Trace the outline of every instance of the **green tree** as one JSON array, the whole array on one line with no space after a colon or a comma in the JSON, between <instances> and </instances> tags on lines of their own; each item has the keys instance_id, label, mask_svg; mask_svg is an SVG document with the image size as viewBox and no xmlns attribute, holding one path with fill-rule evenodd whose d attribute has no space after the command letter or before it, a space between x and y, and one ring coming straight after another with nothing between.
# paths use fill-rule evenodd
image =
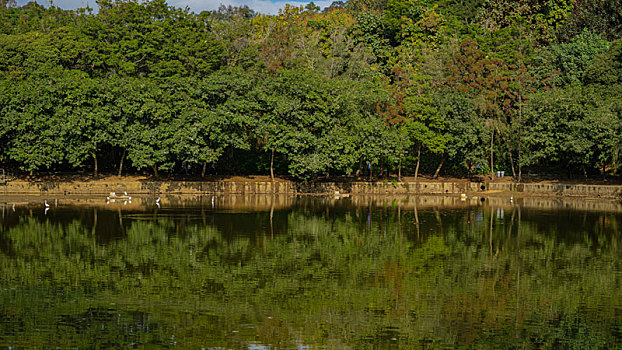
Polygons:
<instances>
[{"instance_id":1,"label":"green tree","mask_svg":"<svg viewBox=\"0 0 622 350\"><path fill-rule=\"evenodd\" d=\"M59 102L57 93L56 80L51 78L41 81L28 80L17 83L3 82L10 85L2 89L8 96L8 104L3 105L0 113L8 140L5 151L8 157L18 163L20 168L31 173L36 170L49 170L62 163L65 156L67 141L65 137L67 133L64 123L55 117L55 108Z\"/></svg>"},{"instance_id":2,"label":"green tree","mask_svg":"<svg viewBox=\"0 0 622 350\"><path fill-rule=\"evenodd\" d=\"M112 119L105 106L112 102L102 91L101 80L89 79L85 72L72 72L73 74L65 74L61 81L56 82L58 90L61 94L55 109L53 118L63 124L66 143L64 149L66 161L73 167L80 167L89 159L93 159L93 175L97 176L99 171L98 154L111 141Z\"/></svg>"},{"instance_id":3,"label":"green tree","mask_svg":"<svg viewBox=\"0 0 622 350\"><path fill-rule=\"evenodd\" d=\"M585 30L575 37L569 42L556 44L551 46L552 60L552 68L558 71L561 85L581 85L584 73L591 64L595 57L609 50L611 44L603 39L597 34Z\"/></svg>"},{"instance_id":4,"label":"green tree","mask_svg":"<svg viewBox=\"0 0 622 350\"><path fill-rule=\"evenodd\" d=\"M98 4L100 9L97 15L88 17L86 21L79 29L80 46L82 54L77 58L75 64L82 67L91 74L97 76L106 76L115 75L143 77L143 76L158 77L201 75L217 69L221 62L221 46L212 33L208 22L186 10L178 9L169 6L162 0L139 2L134 0L122 1L100 0Z\"/></svg>"},{"instance_id":5,"label":"green tree","mask_svg":"<svg viewBox=\"0 0 622 350\"><path fill-rule=\"evenodd\" d=\"M274 179L273 164L275 153L286 156L289 161L289 172L296 177L308 177L325 171L329 164L325 157L321 157L318 151L318 140L330 127L330 119L327 114L326 93L322 79L318 76L311 73L286 70L271 79L262 87L266 110L260 112L257 128L257 136L262 148L271 154L270 171Z\"/></svg>"},{"instance_id":6,"label":"green tree","mask_svg":"<svg viewBox=\"0 0 622 350\"><path fill-rule=\"evenodd\" d=\"M584 73L583 78L585 84L598 84L604 87L612 85L622 84L622 41L619 41L612 44L609 50L595 57L587 68Z\"/></svg>"},{"instance_id":7,"label":"green tree","mask_svg":"<svg viewBox=\"0 0 622 350\"><path fill-rule=\"evenodd\" d=\"M438 110L446 124L446 133L448 136L446 147L446 153L450 166L454 166L453 173L462 174L484 173L487 168L486 145L490 141L488 132L484 121L479 117L479 113L476 105L468 95L457 91L437 93L434 97Z\"/></svg>"}]
</instances>

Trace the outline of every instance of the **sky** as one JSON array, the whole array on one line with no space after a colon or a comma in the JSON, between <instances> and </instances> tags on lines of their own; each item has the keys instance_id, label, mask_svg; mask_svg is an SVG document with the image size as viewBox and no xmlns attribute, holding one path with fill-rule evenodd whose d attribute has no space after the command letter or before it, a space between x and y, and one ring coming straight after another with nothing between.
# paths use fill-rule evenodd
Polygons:
<instances>
[{"instance_id":1,"label":"sky","mask_svg":"<svg viewBox=\"0 0 622 350\"><path fill-rule=\"evenodd\" d=\"M288 1L280 0L167 0L167 3L172 6L183 8L187 7L191 10L198 13L204 10L216 10L221 4L225 5L240 6L248 5L253 10L266 14L277 14L279 9L284 7L286 3L299 6L306 5L309 1L298 1L292 0ZM54 5L64 9L73 9L88 6L96 8L96 0L53 0ZM322 8L330 5L333 0L319 0L313 2L317 5ZM49 4L49 0L36 0L36 2L47 7ZM19 6L25 4L31 0L16 0Z\"/></svg>"}]
</instances>

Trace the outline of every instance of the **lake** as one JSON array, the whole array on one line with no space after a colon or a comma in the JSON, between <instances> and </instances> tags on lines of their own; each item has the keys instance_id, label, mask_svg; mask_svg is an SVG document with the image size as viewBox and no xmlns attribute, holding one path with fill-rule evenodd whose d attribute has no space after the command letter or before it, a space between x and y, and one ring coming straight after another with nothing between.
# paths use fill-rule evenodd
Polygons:
<instances>
[{"instance_id":1,"label":"lake","mask_svg":"<svg viewBox=\"0 0 622 350\"><path fill-rule=\"evenodd\" d=\"M524 348L619 348L622 340L622 207L621 203L580 199L527 198L385 197L258 196L168 197L157 203L150 197L106 202L106 198L0 198L0 348L145 348L246 349Z\"/></svg>"}]
</instances>

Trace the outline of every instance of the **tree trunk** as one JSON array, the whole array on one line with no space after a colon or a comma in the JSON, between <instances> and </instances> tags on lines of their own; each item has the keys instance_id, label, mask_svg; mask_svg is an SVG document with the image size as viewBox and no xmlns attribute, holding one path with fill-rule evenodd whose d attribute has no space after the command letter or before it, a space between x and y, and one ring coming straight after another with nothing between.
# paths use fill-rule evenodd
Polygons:
<instances>
[{"instance_id":1,"label":"tree trunk","mask_svg":"<svg viewBox=\"0 0 622 350\"><path fill-rule=\"evenodd\" d=\"M511 150L509 150L509 155L511 167L512 173L514 178L516 178L516 174L514 164Z\"/></svg>"},{"instance_id":2,"label":"tree trunk","mask_svg":"<svg viewBox=\"0 0 622 350\"><path fill-rule=\"evenodd\" d=\"M363 159L361 158L360 157L359 164L358 168L356 172L356 177L358 178L360 176L362 168L362 165Z\"/></svg>"},{"instance_id":3,"label":"tree trunk","mask_svg":"<svg viewBox=\"0 0 622 350\"><path fill-rule=\"evenodd\" d=\"M273 222L274 204L274 200L275 202L274 194L271 199L270 216L270 222L271 240L275 239L274 238Z\"/></svg>"},{"instance_id":4,"label":"tree trunk","mask_svg":"<svg viewBox=\"0 0 622 350\"><path fill-rule=\"evenodd\" d=\"M121 207L119 206L117 210L119 220L119 224L122 233L125 233L124 229L122 216Z\"/></svg>"},{"instance_id":5,"label":"tree trunk","mask_svg":"<svg viewBox=\"0 0 622 350\"><path fill-rule=\"evenodd\" d=\"M519 92L518 96L519 100L519 109L518 142L518 154L517 158L518 172L518 182L521 182L522 174L521 153L522 141L521 143L522 133L522 86L520 83L520 78L519 81Z\"/></svg>"},{"instance_id":6,"label":"tree trunk","mask_svg":"<svg viewBox=\"0 0 622 350\"><path fill-rule=\"evenodd\" d=\"M94 162L94 167L93 176L96 177L98 176L98 165L97 156L95 152L92 153Z\"/></svg>"},{"instance_id":7,"label":"tree trunk","mask_svg":"<svg viewBox=\"0 0 622 350\"><path fill-rule=\"evenodd\" d=\"M522 180L522 172L521 157L520 144L519 144L518 162L518 182L521 182Z\"/></svg>"},{"instance_id":8,"label":"tree trunk","mask_svg":"<svg viewBox=\"0 0 622 350\"><path fill-rule=\"evenodd\" d=\"M443 153L440 164L438 166L436 170L433 178L435 179L438 178L440 171L444 163L444 161L446 158L446 157L445 153Z\"/></svg>"},{"instance_id":9,"label":"tree trunk","mask_svg":"<svg viewBox=\"0 0 622 350\"><path fill-rule=\"evenodd\" d=\"M157 164L153 164L155 165L152 165L153 173L154 171L154 176L156 177L160 176L158 174Z\"/></svg>"},{"instance_id":10,"label":"tree trunk","mask_svg":"<svg viewBox=\"0 0 622 350\"><path fill-rule=\"evenodd\" d=\"M270 169L271 181L274 182L274 172L273 168L274 154L275 151L273 147L271 151L271 156Z\"/></svg>"},{"instance_id":11,"label":"tree trunk","mask_svg":"<svg viewBox=\"0 0 622 350\"><path fill-rule=\"evenodd\" d=\"M94 208L93 211L93 222L92 235L95 235L97 226L97 218L98 220L97 213L97 208Z\"/></svg>"},{"instance_id":12,"label":"tree trunk","mask_svg":"<svg viewBox=\"0 0 622 350\"><path fill-rule=\"evenodd\" d=\"M489 235L489 253L491 257L493 254L493 239L492 235L493 227L493 215L494 215L492 206L491 208L490 206L490 216Z\"/></svg>"},{"instance_id":13,"label":"tree trunk","mask_svg":"<svg viewBox=\"0 0 622 350\"><path fill-rule=\"evenodd\" d=\"M507 146L510 162L512 174L514 178L516 178L516 174L514 165L512 152L511 147L510 138L508 137L504 137L498 127L497 129L497 133L505 142Z\"/></svg>"},{"instance_id":14,"label":"tree trunk","mask_svg":"<svg viewBox=\"0 0 622 350\"><path fill-rule=\"evenodd\" d=\"M380 166L379 177L381 178L385 177L383 176L384 174L384 165L383 161L384 159L381 155L380 160Z\"/></svg>"},{"instance_id":15,"label":"tree trunk","mask_svg":"<svg viewBox=\"0 0 622 350\"><path fill-rule=\"evenodd\" d=\"M495 180L494 179L494 152L493 154L494 136L495 130L496 129L492 128L492 132L490 150L490 165L491 177L491 181Z\"/></svg>"},{"instance_id":16,"label":"tree trunk","mask_svg":"<svg viewBox=\"0 0 622 350\"><path fill-rule=\"evenodd\" d=\"M204 178L206 173L207 161L204 161L202 168L201 177Z\"/></svg>"},{"instance_id":17,"label":"tree trunk","mask_svg":"<svg viewBox=\"0 0 622 350\"><path fill-rule=\"evenodd\" d=\"M606 168L604 164L601 168L602 176L604 181L606 181Z\"/></svg>"},{"instance_id":18,"label":"tree trunk","mask_svg":"<svg viewBox=\"0 0 622 350\"><path fill-rule=\"evenodd\" d=\"M415 219L417 236L417 240L419 240L420 234L420 224L418 216L417 203L417 198L415 198L414 205L414 215Z\"/></svg>"},{"instance_id":19,"label":"tree trunk","mask_svg":"<svg viewBox=\"0 0 622 350\"><path fill-rule=\"evenodd\" d=\"M421 143L419 143L417 153L417 160L415 172L415 181L417 181L418 174L420 163L420 158L421 150L422 146Z\"/></svg>"},{"instance_id":20,"label":"tree trunk","mask_svg":"<svg viewBox=\"0 0 622 350\"><path fill-rule=\"evenodd\" d=\"M120 162L118 174L119 177L122 176L123 165L126 154L126 150L124 148Z\"/></svg>"},{"instance_id":21,"label":"tree trunk","mask_svg":"<svg viewBox=\"0 0 622 350\"><path fill-rule=\"evenodd\" d=\"M401 168L402 160L400 156L398 167L398 181L401 182Z\"/></svg>"}]
</instances>

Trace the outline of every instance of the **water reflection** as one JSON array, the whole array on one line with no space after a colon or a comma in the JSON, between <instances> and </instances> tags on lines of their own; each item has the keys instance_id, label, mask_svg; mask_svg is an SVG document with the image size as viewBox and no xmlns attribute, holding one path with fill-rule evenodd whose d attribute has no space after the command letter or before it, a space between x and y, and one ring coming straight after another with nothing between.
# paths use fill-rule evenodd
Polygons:
<instances>
[{"instance_id":1,"label":"water reflection","mask_svg":"<svg viewBox=\"0 0 622 350\"><path fill-rule=\"evenodd\" d=\"M106 203L100 199L47 199L51 204L47 214L42 200L4 204L0 221L0 347L137 347L141 346L207 348L356 348L517 347L526 348L611 347L620 342L622 335L620 224L622 213L619 203L523 198L401 197L354 197L346 198L266 196L196 197L163 197L159 208L153 198L133 198L132 204Z\"/></svg>"}]
</instances>

